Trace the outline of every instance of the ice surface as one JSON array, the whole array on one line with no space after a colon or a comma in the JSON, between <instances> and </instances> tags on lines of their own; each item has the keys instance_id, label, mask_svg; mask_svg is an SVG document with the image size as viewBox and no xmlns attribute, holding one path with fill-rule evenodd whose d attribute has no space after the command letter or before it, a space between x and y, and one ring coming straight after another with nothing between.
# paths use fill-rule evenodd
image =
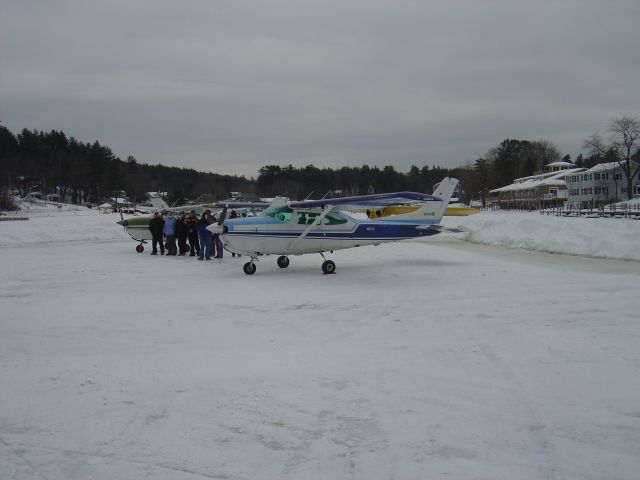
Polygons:
<instances>
[{"instance_id":1,"label":"ice surface","mask_svg":"<svg viewBox=\"0 0 640 480\"><path fill-rule=\"evenodd\" d=\"M636 479L640 470L640 323L638 319L639 263L557 255L480 245L446 237L335 252L337 275L321 275L319 255L292 257L288 270L279 270L273 257L263 257L253 278L241 273L245 258L203 262L191 258L139 255L112 216L59 216L56 228L47 217L21 222L0 222L0 266L0 478L95 479L136 478L171 479L227 478L232 479L422 479L426 478L529 479ZM593 219L595 239L604 221Z\"/></svg>"}]
</instances>

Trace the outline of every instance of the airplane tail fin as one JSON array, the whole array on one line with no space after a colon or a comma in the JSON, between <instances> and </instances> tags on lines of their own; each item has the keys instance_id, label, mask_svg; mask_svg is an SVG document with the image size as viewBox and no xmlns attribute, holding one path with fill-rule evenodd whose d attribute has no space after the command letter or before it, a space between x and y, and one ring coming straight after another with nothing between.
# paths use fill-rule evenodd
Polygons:
<instances>
[{"instance_id":1,"label":"airplane tail fin","mask_svg":"<svg viewBox=\"0 0 640 480\"><path fill-rule=\"evenodd\" d=\"M408 213L395 215L378 219L377 221L386 221L390 222L399 221L408 221L414 223L421 223L427 225L431 225L435 223L439 223L444 215L446 209L453 194L455 188L458 183L458 179L446 177L436 187L433 196L441 200L427 201L416 210Z\"/></svg>"},{"instance_id":2,"label":"airplane tail fin","mask_svg":"<svg viewBox=\"0 0 640 480\"><path fill-rule=\"evenodd\" d=\"M445 177L439 184L435 185L433 196L437 197L442 199L441 210L438 214L439 222L444 215L451 198L458 183L458 179L447 177Z\"/></svg>"},{"instance_id":3,"label":"airplane tail fin","mask_svg":"<svg viewBox=\"0 0 640 480\"><path fill-rule=\"evenodd\" d=\"M155 209L160 210L164 210L170 208L168 204L160 197L152 197L151 199L150 197L150 202Z\"/></svg>"}]
</instances>

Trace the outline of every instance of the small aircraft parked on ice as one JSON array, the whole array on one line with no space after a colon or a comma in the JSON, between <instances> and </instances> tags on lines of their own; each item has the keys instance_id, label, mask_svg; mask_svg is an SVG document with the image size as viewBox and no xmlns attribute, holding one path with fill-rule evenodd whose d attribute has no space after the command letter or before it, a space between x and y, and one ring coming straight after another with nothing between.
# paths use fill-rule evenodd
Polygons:
<instances>
[{"instance_id":1,"label":"small aircraft parked on ice","mask_svg":"<svg viewBox=\"0 0 640 480\"><path fill-rule=\"evenodd\" d=\"M284 198L275 198L260 216L225 220L227 208L221 213L218 223L207 227L211 232L219 234L225 248L230 252L248 256L251 260L242 267L245 273L250 276L256 272L256 261L260 255L279 255L277 263L280 268L288 268L289 256L313 253L318 253L323 257L322 270L325 274L335 273L335 263L325 258L324 252L434 235L443 231L462 232L458 229L450 229L439 225L458 180L446 177L437 187L433 195L411 192L402 192L306 201L288 201ZM380 209L387 206L408 204L418 206L414 211L372 219L356 219L343 212L367 209Z\"/></svg>"}]
</instances>

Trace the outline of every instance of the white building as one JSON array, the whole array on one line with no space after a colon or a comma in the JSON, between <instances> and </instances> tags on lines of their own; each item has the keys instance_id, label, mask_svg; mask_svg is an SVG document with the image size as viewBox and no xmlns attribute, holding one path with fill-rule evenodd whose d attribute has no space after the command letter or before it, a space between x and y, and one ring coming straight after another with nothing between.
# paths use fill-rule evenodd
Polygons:
<instances>
[{"instance_id":1,"label":"white building","mask_svg":"<svg viewBox=\"0 0 640 480\"><path fill-rule=\"evenodd\" d=\"M600 163L588 170L566 176L568 190L567 205L576 208L593 208L614 202L628 199L627 184L627 179L623 170L617 162ZM634 196L640 196L640 182L637 174L632 183ZM637 164L632 161L632 171L637 168Z\"/></svg>"},{"instance_id":2,"label":"white building","mask_svg":"<svg viewBox=\"0 0 640 480\"><path fill-rule=\"evenodd\" d=\"M544 168L546 172L557 172L565 170L574 169L577 167L572 162L558 161L557 162L553 162L546 165Z\"/></svg>"},{"instance_id":3,"label":"white building","mask_svg":"<svg viewBox=\"0 0 640 480\"><path fill-rule=\"evenodd\" d=\"M563 205L567 198L567 184L566 180L568 176L582 172L584 168L576 168L574 164L567 162L555 162L545 166L546 172L531 176L515 179L514 183L490 191L490 204L499 204L503 208L532 209L555 207Z\"/></svg>"}]
</instances>

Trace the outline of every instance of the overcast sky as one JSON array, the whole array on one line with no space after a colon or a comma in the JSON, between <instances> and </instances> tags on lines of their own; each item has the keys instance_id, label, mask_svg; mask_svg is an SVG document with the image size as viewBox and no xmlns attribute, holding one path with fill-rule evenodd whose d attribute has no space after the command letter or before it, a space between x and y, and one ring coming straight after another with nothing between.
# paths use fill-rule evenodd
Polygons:
<instances>
[{"instance_id":1,"label":"overcast sky","mask_svg":"<svg viewBox=\"0 0 640 480\"><path fill-rule=\"evenodd\" d=\"M214 172L255 176L259 167L267 164L328 166L390 164L405 172L411 164L455 166L471 162L505 138L548 139L574 158L584 138L622 114L640 116L640 1L539 0L359 1L304 0L204 1L62 1L0 0L0 121L14 132L27 128L62 130L82 141L100 140L123 159L132 154L141 162L185 166Z\"/></svg>"}]
</instances>

